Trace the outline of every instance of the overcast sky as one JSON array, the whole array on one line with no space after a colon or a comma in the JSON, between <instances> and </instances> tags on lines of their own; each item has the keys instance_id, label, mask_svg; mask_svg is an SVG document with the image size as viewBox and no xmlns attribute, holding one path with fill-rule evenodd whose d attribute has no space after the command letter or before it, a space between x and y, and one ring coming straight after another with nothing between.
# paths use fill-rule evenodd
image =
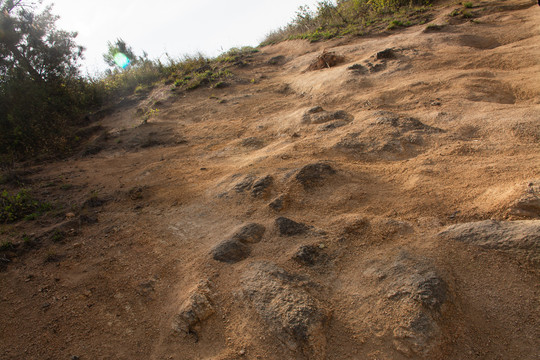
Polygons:
<instances>
[{"instance_id":1,"label":"overcast sky","mask_svg":"<svg viewBox=\"0 0 540 360\"><path fill-rule=\"evenodd\" d=\"M209 56L214 56L234 46L258 45L267 33L286 24L293 18L298 7L302 5L314 5L317 1L307 0L129 0L95 0L91 1L73 0L45 0L44 4L54 3L53 13L61 17L57 24L60 29L78 32L77 43L86 47L85 58L85 66L91 74L106 67L101 55L106 51L107 41L113 41L117 38L122 38L140 55L144 49L151 58L158 58L167 53L173 57L179 57L185 54L193 54L199 51Z\"/></svg>"}]
</instances>

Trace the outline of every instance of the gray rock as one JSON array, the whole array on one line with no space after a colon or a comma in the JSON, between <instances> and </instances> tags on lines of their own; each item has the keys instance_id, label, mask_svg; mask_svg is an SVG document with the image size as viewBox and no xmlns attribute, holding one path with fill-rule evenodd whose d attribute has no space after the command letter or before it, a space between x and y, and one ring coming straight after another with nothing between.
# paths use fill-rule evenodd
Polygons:
<instances>
[{"instance_id":1,"label":"gray rock","mask_svg":"<svg viewBox=\"0 0 540 360\"><path fill-rule=\"evenodd\" d=\"M256 243L260 242L266 230L266 229L263 225L255 223L250 223L243 226L232 236L232 240L238 241L242 243Z\"/></svg>"},{"instance_id":2,"label":"gray rock","mask_svg":"<svg viewBox=\"0 0 540 360\"><path fill-rule=\"evenodd\" d=\"M433 271L422 272L411 276L411 284L413 288L412 297L415 300L419 302L424 306L431 309L439 310L441 306L447 299L447 286L443 279Z\"/></svg>"},{"instance_id":3,"label":"gray rock","mask_svg":"<svg viewBox=\"0 0 540 360\"><path fill-rule=\"evenodd\" d=\"M249 247L243 243L237 240L233 239L229 239L224 241L223 241L213 248L211 251L213 259L221 262L230 263L235 263L245 259L249 256L251 252Z\"/></svg>"},{"instance_id":4,"label":"gray rock","mask_svg":"<svg viewBox=\"0 0 540 360\"><path fill-rule=\"evenodd\" d=\"M262 139L254 137L249 137L242 140L241 144L243 147L247 147L257 149L261 148L264 146L264 142Z\"/></svg>"},{"instance_id":5,"label":"gray rock","mask_svg":"<svg viewBox=\"0 0 540 360\"><path fill-rule=\"evenodd\" d=\"M235 185L234 188L237 193L241 193L247 190L251 189L252 186L255 180L255 176L251 175L248 175L244 177L244 179Z\"/></svg>"},{"instance_id":6,"label":"gray rock","mask_svg":"<svg viewBox=\"0 0 540 360\"><path fill-rule=\"evenodd\" d=\"M287 202L287 197L284 195L280 195L267 205L271 208L271 209L277 212L278 212L282 211L285 207Z\"/></svg>"},{"instance_id":7,"label":"gray rock","mask_svg":"<svg viewBox=\"0 0 540 360\"><path fill-rule=\"evenodd\" d=\"M320 247L315 245L302 245L298 250L293 256L293 260L303 265L312 266L318 263L323 261L325 257L323 256L322 251Z\"/></svg>"},{"instance_id":8,"label":"gray rock","mask_svg":"<svg viewBox=\"0 0 540 360\"><path fill-rule=\"evenodd\" d=\"M306 112L303 117L302 122L306 124L320 124L336 120L343 120L349 122L353 120L353 116L342 110L334 111L325 111L318 107L315 108L311 109Z\"/></svg>"},{"instance_id":9,"label":"gray rock","mask_svg":"<svg viewBox=\"0 0 540 360\"><path fill-rule=\"evenodd\" d=\"M279 56L275 56L269 59L267 63L269 65L274 65L272 66L279 65L283 65L286 61L286 60L285 56L281 55L277 55Z\"/></svg>"},{"instance_id":10,"label":"gray rock","mask_svg":"<svg viewBox=\"0 0 540 360\"><path fill-rule=\"evenodd\" d=\"M396 56L394 50L390 48L384 50L383 51L377 52L376 57L377 60L384 59L392 59L396 58Z\"/></svg>"},{"instance_id":11,"label":"gray rock","mask_svg":"<svg viewBox=\"0 0 540 360\"><path fill-rule=\"evenodd\" d=\"M258 262L250 265L249 269L242 277L242 285L244 298L248 301L267 326L268 331L286 345L289 350L300 353L307 358L314 359L324 359L326 351L326 339L324 329L328 316L327 312L319 305L318 301L302 288L295 277L273 264L265 262Z\"/></svg>"},{"instance_id":12,"label":"gray rock","mask_svg":"<svg viewBox=\"0 0 540 360\"><path fill-rule=\"evenodd\" d=\"M347 121L341 120L335 120L337 121L333 121L320 126L318 130L321 131L330 131L340 127L346 126L348 123Z\"/></svg>"},{"instance_id":13,"label":"gray rock","mask_svg":"<svg viewBox=\"0 0 540 360\"><path fill-rule=\"evenodd\" d=\"M258 197L266 197L264 196L268 194L268 191L273 182L273 178L270 174L256 181L253 185L252 192L252 196L257 198Z\"/></svg>"},{"instance_id":14,"label":"gray rock","mask_svg":"<svg viewBox=\"0 0 540 360\"><path fill-rule=\"evenodd\" d=\"M172 324L173 330L182 335L194 334L196 337L195 327L213 315L215 311L210 299L211 292L207 282L201 282L191 293L187 299L183 303L174 319Z\"/></svg>"},{"instance_id":15,"label":"gray rock","mask_svg":"<svg viewBox=\"0 0 540 360\"><path fill-rule=\"evenodd\" d=\"M376 285L374 299L384 296L387 300L380 304L386 304L374 311L381 312L386 318L386 307L391 308L399 315L388 322L393 322L393 342L396 349L408 356L418 354L429 357L430 351L436 348L442 339L442 331L438 323L449 297L448 285L439 272L428 260L415 258L403 250L394 261L388 263L384 260L374 263L373 267L367 268L364 272L364 276L372 279L372 283Z\"/></svg>"},{"instance_id":16,"label":"gray rock","mask_svg":"<svg viewBox=\"0 0 540 360\"><path fill-rule=\"evenodd\" d=\"M320 185L330 176L335 174L336 172L330 165L323 163L316 163L304 166L295 176L296 180L302 184L305 189Z\"/></svg>"},{"instance_id":17,"label":"gray rock","mask_svg":"<svg viewBox=\"0 0 540 360\"><path fill-rule=\"evenodd\" d=\"M449 226L437 235L441 238L458 241L489 249L513 250L511 249L529 250L537 252L540 250L540 220L527 220L508 222L502 222L491 220L485 221L466 223Z\"/></svg>"},{"instance_id":18,"label":"gray rock","mask_svg":"<svg viewBox=\"0 0 540 360\"><path fill-rule=\"evenodd\" d=\"M325 110L320 106L316 106L311 108L305 113L309 114L313 114L322 112Z\"/></svg>"},{"instance_id":19,"label":"gray rock","mask_svg":"<svg viewBox=\"0 0 540 360\"><path fill-rule=\"evenodd\" d=\"M524 218L540 218L540 197L534 193L526 194L520 198L511 206L509 210L509 214L517 216Z\"/></svg>"},{"instance_id":20,"label":"gray rock","mask_svg":"<svg viewBox=\"0 0 540 360\"><path fill-rule=\"evenodd\" d=\"M278 217L275 222L279 232L281 236L291 236L298 235L306 233L310 229L307 225L293 221L293 220L283 217Z\"/></svg>"}]
</instances>

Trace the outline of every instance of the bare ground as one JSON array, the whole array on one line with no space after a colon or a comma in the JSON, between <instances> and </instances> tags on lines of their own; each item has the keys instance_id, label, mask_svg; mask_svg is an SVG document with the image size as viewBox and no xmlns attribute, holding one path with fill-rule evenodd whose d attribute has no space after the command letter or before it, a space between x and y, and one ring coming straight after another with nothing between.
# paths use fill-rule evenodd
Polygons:
<instances>
[{"instance_id":1,"label":"bare ground","mask_svg":"<svg viewBox=\"0 0 540 360\"><path fill-rule=\"evenodd\" d=\"M248 67L234 70L238 78L226 89L203 89L177 94L161 86L134 106L123 106L98 122L103 127L81 155L64 161L26 168L26 179L42 199L68 206L58 215L2 227L3 238L20 244L23 233L36 240L2 256L10 261L0 274L0 359L346 359L540 359L539 238L529 237L526 246L487 247L438 235L449 225L493 219L504 222L522 220L536 226L540 213L534 202L540 188L540 11L533 1L512 0L474 2L473 21L448 16L455 7L441 7L433 24L446 24L440 28L417 26L384 36L341 39L315 44L295 40L261 49ZM305 71L325 48L345 57L345 62L323 70ZM229 262L214 260L217 244L232 238L245 253ZM266 229L260 240L243 243L232 235L245 223L259 223ZM296 232L275 223L280 216L306 225ZM159 109L144 125L136 109ZM267 63L274 56L284 56L281 66ZM393 56L376 55L389 48ZM61 223L61 239L53 236Z\"/></svg>"}]
</instances>

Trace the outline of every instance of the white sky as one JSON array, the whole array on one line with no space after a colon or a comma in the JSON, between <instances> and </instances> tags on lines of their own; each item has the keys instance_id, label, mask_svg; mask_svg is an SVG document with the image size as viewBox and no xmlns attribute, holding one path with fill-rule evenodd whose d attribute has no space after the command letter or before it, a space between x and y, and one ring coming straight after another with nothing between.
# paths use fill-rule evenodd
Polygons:
<instances>
[{"instance_id":1,"label":"white sky","mask_svg":"<svg viewBox=\"0 0 540 360\"><path fill-rule=\"evenodd\" d=\"M77 43L86 48L84 66L92 74L106 67L101 55L106 51L106 42L121 38L140 55L144 49L151 59L163 56L167 52L173 59L186 54L193 54L199 51L208 56L214 56L234 46L258 45L270 31L285 25L293 18L298 7L302 5L309 5L313 8L316 1L312 0L126 0L95 0L91 1L75 0L45 0L44 4L54 3L53 13L61 17L57 24L60 29L78 32Z\"/></svg>"}]
</instances>

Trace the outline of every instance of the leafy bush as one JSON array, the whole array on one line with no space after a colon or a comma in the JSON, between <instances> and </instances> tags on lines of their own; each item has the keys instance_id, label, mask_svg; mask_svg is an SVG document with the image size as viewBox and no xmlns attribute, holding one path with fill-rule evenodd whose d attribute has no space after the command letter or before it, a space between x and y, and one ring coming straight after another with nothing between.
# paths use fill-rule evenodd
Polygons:
<instances>
[{"instance_id":1,"label":"leafy bush","mask_svg":"<svg viewBox=\"0 0 540 360\"><path fill-rule=\"evenodd\" d=\"M3 190L0 194L0 222L7 223L16 221L28 217L28 219L34 218L43 212L52 209L49 203L41 203L32 197L27 190L24 189L12 195L7 192L7 190Z\"/></svg>"}]
</instances>

